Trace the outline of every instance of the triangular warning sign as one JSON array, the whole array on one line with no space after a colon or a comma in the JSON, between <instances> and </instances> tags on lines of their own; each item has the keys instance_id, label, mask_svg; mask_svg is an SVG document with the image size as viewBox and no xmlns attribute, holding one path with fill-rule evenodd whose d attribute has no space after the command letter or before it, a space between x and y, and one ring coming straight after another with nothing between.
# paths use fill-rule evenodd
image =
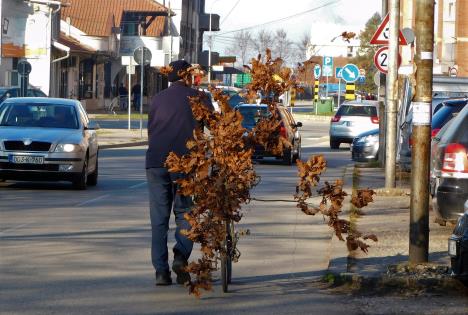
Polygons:
<instances>
[{"instance_id":1,"label":"triangular warning sign","mask_svg":"<svg viewBox=\"0 0 468 315\"><path fill-rule=\"evenodd\" d=\"M370 41L370 44L381 45L388 45L389 43L389 14L387 14L373 36ZM408 44L401 31L400 29L399 31L399 45L406 45Z\"/></svg>"}]
</instances>

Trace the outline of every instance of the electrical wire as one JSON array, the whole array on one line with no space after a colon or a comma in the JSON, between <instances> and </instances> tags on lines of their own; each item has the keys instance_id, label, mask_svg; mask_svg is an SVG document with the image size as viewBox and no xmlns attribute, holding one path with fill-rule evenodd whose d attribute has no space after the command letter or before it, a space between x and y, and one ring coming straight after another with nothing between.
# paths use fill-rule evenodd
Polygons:
<instances>
[{"instance_id":1,"label":"electrical wire","mask_svg":"<svg viewBox=\"0 0 468 315\"><path fill-rule=\"evenodd\" d=\"M255 25L250 26L235 30L225 32L218 34L220 35L238 32L241 31L259 27L264 26L269 24L286 20L312 12L316 11L329 6L334 5L342 1L343 0L334 0L317 7L301 12L282 18Z\"/></svg>"},{"instance_id":2,"label":"electrical wire","mask_svg":"<svg viewBox=\"0 0 468 315\"><path fill-rule=\"evenodd\" d=\"M223 19L220 24L220 26L224 23L229 16L237 6L239 4L240 0L238 0L231 9L228 13Z\"/></svg>"}]
</instances>

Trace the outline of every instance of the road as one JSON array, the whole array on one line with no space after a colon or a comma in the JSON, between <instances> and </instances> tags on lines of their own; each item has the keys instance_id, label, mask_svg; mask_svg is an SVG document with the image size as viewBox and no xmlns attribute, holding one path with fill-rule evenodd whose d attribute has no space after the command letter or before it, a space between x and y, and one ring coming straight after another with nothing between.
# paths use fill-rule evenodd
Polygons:
<instances>
[{"instance_id":1,"label":"road","mask_svg":"<svg viewBox=\"0 0 468 315\"><path fill-rule=\"evenodd\" d=\"M328 265L331 232L321 217L307 217L291 202L264 202L254 201L243 208L244 216L238 228L250 230L251 234L241 238L238 245L242 255L239 262L233 265L233 282L230 293L223 295L217 278L213 291L204 295L200 301L189 295L183 286L155 287L153 270L150 261L150 232L147 189L144 170L144 147L103 150L100 155L100 176L98 185L85 191L74 191L68 183L40 183L10 182L0 183L0 292L1 314L218 314L222 312L226 314L303 314L307 313L354 314L354 306L343 297L338 304L336 297L319 290L316 280L323 275ZM328 161L328 169L323 180L342 178L344 168L351 163L348 149L331 151L328 147L327 131L328 123L305 121L302 134L303 160L309 155L323 153ZM251 193L255 198L292 200L296 182L296 167L267 162L255 165L262 182ZM172 224L169 242L174 242ZM192 258L196 259L199 253L195 247Z\"/></svg>"}]
</instances>

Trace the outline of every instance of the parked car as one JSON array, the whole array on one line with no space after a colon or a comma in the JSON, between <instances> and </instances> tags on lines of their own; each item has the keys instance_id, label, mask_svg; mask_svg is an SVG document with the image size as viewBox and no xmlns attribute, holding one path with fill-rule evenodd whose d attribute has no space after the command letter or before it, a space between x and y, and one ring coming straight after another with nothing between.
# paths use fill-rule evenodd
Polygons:
<instances>
[{"instance_id":1,"label":"parked car","mask_svg":"<svg viewBox=\"0 0 468 315\"><path fill-rule=\"evenodd\" d=\"M452 275L458 278L468 284L468 200L466 200L464 207L464 214L459 217L456 225L453 231L451 236L448 241L448 252L451 259L451 263Z\"/></svg>"},{"instance_id":2,"label":"parked car","mask_svg":"<svg viewBox=\"0 0 468 315\"><path fill-rule=\"evenodd\" d=\"M436 164L436 153L442 137L448 129L451 124L452 120L448 121L444 127L432 138L431 143L431 148L430 179L430 192L432 197L434 197L436 188L440 184L441 171L440 167Z\"/></svg>"},{"instance_id":3,"label":"parked car","mask_svg":"<svg viewBox=\"0 0 468 315\"><path fill-rule=\"evenodd\" d=\"M354 139L351 145L352 160L359 162L365 162L379 159L378 158L379 146L379 128L362 133L355 138Z\"/></svg>"},{"instance_id":4,"label":"parked car","mask_svg":"<svg viewBox=\"0 0 468 315\"><path fill-rule=\"evenodd\" d=\"M229 98L228 103L231 108L233 108L240 104L244 103L245 99L236 92L231 90L223 90L223 94L229 95ZM215 110L219 112L220 108L218 102L214 100L212 95L210 91L206 89L201 90L209 97L212 103Z\"/></svg>"},{"instance_id":5,"label":"parked car","mask_svg":"<svg viewBox=\"0 0 468 315\"><path fill-rule=\"evenodd\" d=\"M334 149L338 149L341 143L352 143L355 137L364 132L375 129L379 124L378 103L377 101L363 100L361 101L354 101L346 102L340 106L337 112L331 120L329 132L330 140L330 148Z\"/></svg>"},{"instance_id":6,"label":"parked car","mask_svg":"<svg viewBox=\"0 0 468 315\"><path fill-rule=\"evenodd\" d=\"M0 104L4 102L7 98L18 97L20 93L20 88L18 87L0 87ZM27 96L30 97L47 97L41 90L33 88L28 88L27 92Z\"/></svg>"},{"instance_id":7,"label":"parked car","mask_svg":"<svg viewBox=\"0 0 468 315\"><path fill-rule=\"evenodd\" d=\"M467 105L468 98L457 98L455 99L448 99L443 101L435 106L436 107L433 114L431 124L431 137L436 136L443 126L462 110ZM401 142L399 148L398 161L403 168L409 169L411 165L412 134L412 107L410 107L409 112L404 123L401 127Z\"/></svg>"},{"instance_id":8,"label":"parked car","mask_svg":"<svg viewBox=\"0 0 468 315\"><path fill-rule=\"evenodd\" d=\"M463 205L468 196L468 106L465 106L461 112L455 117L451 121L450 125L441 137L433 156L433 168L440 171L440 179L435 188L435 197L433 200L433 208L438 219L445 221L455 221L463 212Z\"/></svg>"},{"instance_id":9,"label":"parked car","mask_svg":"<svg viewBox=\"0 0 468 315\"><path fill-rule=\"evenodd\" d=\"M98 174L98 143L96 131L99 127L96 123L89 121L87 114L79 101L74 100L53 98L10 98L0 105L0 180L56 180L71 181L76 189L85 189L87 185L93 186L97 184Z\"/></svg>"},{"instance_id":10,"label":"parked car","mask_svg":"<svg viewBox=\"0 0 468 315\"><path fill-rule=\"evenodd\" d=\"M302 126L302 122L295 122L293 117L287 109L282 106L278 106L279 117L281 120L280 134L287 139L292 144L292 148L285 149L283 155L279 156L276 156L264 150L263 146L256 145L254 153L254 159L262 159L268 157L273 157L282 160L284 164L289 165L301 158L301 136L299 130ZM243 116L242 126L250 131L254 128L260 119L267 118L271 116L267 105L261 104L260 105L254 104L239 104L236 108Z\"/></svg>"}]
</instances>

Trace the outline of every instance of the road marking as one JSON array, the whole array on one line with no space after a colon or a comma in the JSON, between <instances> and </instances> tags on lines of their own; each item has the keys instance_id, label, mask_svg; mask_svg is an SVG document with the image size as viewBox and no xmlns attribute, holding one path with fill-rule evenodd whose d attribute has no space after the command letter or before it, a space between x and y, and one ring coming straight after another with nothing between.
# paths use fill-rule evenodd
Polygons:
<instances>
[{"instance_id":1,"label":"road marking","mask_svg":"<svg viewBox=\"0 0 468 315\"><path fill-rule=\"evenodd\" d=\"M129 187L130 189L134 189L145 185L147 184L146 180L145 182L140 183Z\"/></svg>"},{"instance_id":2,"label":"road marking","mask_svg":"<svg viewBox=\"0 0 468 315\"><path fill-rule=\"evenodd\" d=\"M106 198L110 196L109 194L105 194L107 195L103 195L99 197L89 200L88 200L77 205L74 207L80 207L100 200Z\"/></svg>"}]
</instances>

